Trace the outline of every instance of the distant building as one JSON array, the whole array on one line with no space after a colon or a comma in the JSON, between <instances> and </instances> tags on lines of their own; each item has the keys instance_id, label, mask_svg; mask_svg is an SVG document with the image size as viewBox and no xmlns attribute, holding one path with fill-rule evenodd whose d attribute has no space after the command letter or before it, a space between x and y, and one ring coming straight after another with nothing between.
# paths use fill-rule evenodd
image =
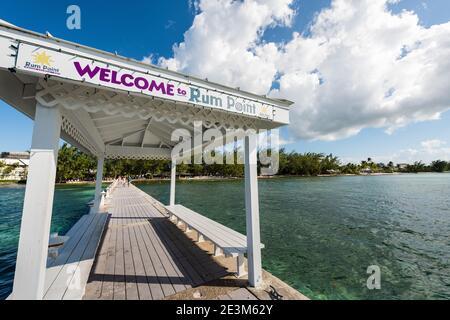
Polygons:
<instances>
[{"instance_id":1,"label":"distant building","mask_svg":"<svg viewBox=\"0 0 450 320\"><path fill-rule=\"evenodd\" d=\"M29 164L30 154L29 152L2 152L0 155L0 180L7 181L18 181L22 180L26 178L27 170Z\"/></svg>"},{"instance_id":2,"label":"distant building","mask_svg":"<svg viewBox=\"0 0 450 320\"><path fill-rule=\"evenodd\" d=\"M5 159L18 159L16 160L25 159L30 159L30 153L28 152L1 152L1 154L0 158Z\"/></svg>"},{"instance_id":3,"label":"distant building","mask_svg":"<svg viewBox=\"0 0 450 320\"><path fill-rule=\"evenodd\" d=\"M372 172L373 171L369 168L365 168L361 170L360 173L363 174L371 174Z\"/></svg>"},{"instance_id":4,"label":"distant building","mask_svg":"<svg viewBox=\"0 0 450 320\"><path fill-rule=\"evenodd\" d=\"M397 167L399 170L403 170L407 169L408 165L407 163L399 163L398 165L397 163Z\"/></svg>"}]
</instances>

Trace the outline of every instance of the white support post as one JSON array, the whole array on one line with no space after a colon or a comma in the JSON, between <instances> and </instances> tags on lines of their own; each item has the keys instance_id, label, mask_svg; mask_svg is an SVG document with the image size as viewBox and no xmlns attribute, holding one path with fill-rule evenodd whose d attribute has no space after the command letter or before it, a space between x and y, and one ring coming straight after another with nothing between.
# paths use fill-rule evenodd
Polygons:
<instances>
[{"instance_id":1,"label":"white support post","mask_svg":"<svg viewBox=\"0 0 450 320\"><path fill-rule=\"evenodd\" d=\"M248 268L248 279L251 286L257 288L262 286L262 270L260 238L259 207L258 185L257 174L257 135L255 134L245 136L245 193L246 215L247 250Z\"/></svg>"},{"instance_id":2,"label":"white support post","mask_svg":"<svg viewBox=\"0 0 450 320\"><path fill-rule=\"evenodd\" d=\"M92 212L93 213L98 213L99 211L100 206L102 198L102 185L103 177L104 157L102 156L98 157L97 168L96 182L95 189L95 193L94 206Z\"/></svg>"},{"instance_id":3,"label":"white support post","mask_svg":"<svg viewBox=\"0 0 450 320\"><path fill-rule=\"evenodd\" d=\"M52 211L60 134L62 118L58 107L47 108L37 103L36 109L29 166L20 231L20 235L13 288L12 299L19 300L42 300L44 293L44 286Z\"/></svg>"},{"instance_id":4,"label":"white support post","mask_svg":"<svg viewBox=\"0 0 450 320\"><path fill-rule=\"evenodd\" d=\"M240 278L246 275L247 274L245 271L245 261L244 256L243 254L239 254L236 260L237 262L237 277Z\"/></svg>"},{"instance_id":5,"label":"white support post","mask_svg":"<svg viewBox=\"0 0 450 320\"><path fill-rule=\"evenodd\" d=\"M214 256L217 257L218 257L223 255L223 251L218 245L214 244Z\"/></svg>"},{"instance_id":6,"label":"white support post","mask_svg":"<svg viewBox=\"0 0 450 320\"><path fill-rule=\"evenodd\" d=\"M205 240L204 236L197 231L197 242L200 243L205 242Z\"/></svg>"},{"instance_id":7,"label":"white support post","mask_svg":"<svg viewBox=\"0 0 450 320\"><path fill-rule=\"evenodd\" d=\"M170 193L170 206L174 206L175 204L175 197L176 179L176 159L174 158L172 159L171 170L171 174Z\"/></svg>"}]
</instances>

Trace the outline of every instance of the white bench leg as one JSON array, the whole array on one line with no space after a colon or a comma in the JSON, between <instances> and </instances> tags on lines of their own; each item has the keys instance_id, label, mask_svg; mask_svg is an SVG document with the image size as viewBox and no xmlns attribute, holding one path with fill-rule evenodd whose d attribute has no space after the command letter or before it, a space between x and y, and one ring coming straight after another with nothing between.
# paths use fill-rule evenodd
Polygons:
<instances>
[{"instance_id":1,"label":"white bench leg","mask_svg":"<svg viewBox=\"0 0 450 320\"><path fill-rule=\"evenodd\" d=\"M247 273L245 270L245 259L243 254L240 254L237 258L237 277L240 278L246 275Z\"/></svg>"},{"instance_id":2,"label":"white bench leg","mask_svg":"<svg viewBox=\"0 0 450 320\"><path fill-rule=\"evenodd\" d=\"M216 257L221 256L223 255L223 251L222 250L219 246L215 245L214 246L214 256Z\"/></svg>"},{"instance_id":3,"label":"white bench leg","mask_svg":"<svg viewBox=\"0 0 450 320\"><path fill-rule=\"evenodd\" d=\"M205 241L204 236L202 234L198 233L197 234L197 242L198 242L200 243Z\"/></svg>"}]
</instances>

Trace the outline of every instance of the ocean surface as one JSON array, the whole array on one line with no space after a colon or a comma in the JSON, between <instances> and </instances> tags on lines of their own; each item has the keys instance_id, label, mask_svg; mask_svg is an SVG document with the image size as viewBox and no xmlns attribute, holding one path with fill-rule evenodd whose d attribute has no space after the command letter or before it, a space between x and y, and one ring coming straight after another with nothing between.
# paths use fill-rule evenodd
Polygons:
<instances>
[{"instance_id":1,"label":"ocean surface","mask_svg":"<svg viewBox=\"0 0 450 320\"><path fill-rule=\"evenodd\" d=\"M15 267L15 262L16 258L25 189L25 185L0 185L0 299L5 299L11 293ZM88 213L87 203L94 198L94 185L73 185L69 186L57 186L55 193L55 197L53 215L52 219L51 232L57 232L60 234L64 234L78 221L81 216Z\"/></svg>"},{"instance_id":2,"label":"ocean surface","mask_svg":"<svg viewBox=\"0 0 450 320\"><path fill-rule=\"evenodd\" d=\"M420 174L416 175L329 177L317 178L279 178L259 181L262 242L267 246L263 251L263 267L313 299L450 299L450 174ZM177 202L189 207L240 232L245 233L244 184L242 180L226 181L185 181L177 183ZM24 190L23 186L0 186L0 298L5 298L11 290ZM87 212L85 204L93 197L93 186L58 186L55 195L55 210L51 231L64 234L79 217ZM165 203L169 201L169 185L166 181L137 184L140 188ZM378 291L367 289L368 267L376 265L380 268L381 287Z\"/></svg>"}]
</instances>

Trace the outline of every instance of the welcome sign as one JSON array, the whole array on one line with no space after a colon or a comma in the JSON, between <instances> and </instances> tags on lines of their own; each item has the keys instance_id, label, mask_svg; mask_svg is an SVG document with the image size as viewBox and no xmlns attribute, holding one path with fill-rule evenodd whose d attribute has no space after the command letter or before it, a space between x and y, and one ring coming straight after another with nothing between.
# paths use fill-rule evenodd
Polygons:
<instances>
[{"instance_id":1,"label":"welcome sign","mask_svg":"<svg viewBox=\"0 0 450 320\"><path fill-rule=\"evenodd\" d=\"M147 73L124 69L105 63L49 49L21 43L19 47L16 65L16 69L28 72L34 72L92 84L129 92L133 92L155 97L222 110L266 119L273 120L273 106L256 101L240 97L235 94L229 94L205 87L199 84L182 82L174 79L168 79Z\"/></svg>"}]
</instances>

